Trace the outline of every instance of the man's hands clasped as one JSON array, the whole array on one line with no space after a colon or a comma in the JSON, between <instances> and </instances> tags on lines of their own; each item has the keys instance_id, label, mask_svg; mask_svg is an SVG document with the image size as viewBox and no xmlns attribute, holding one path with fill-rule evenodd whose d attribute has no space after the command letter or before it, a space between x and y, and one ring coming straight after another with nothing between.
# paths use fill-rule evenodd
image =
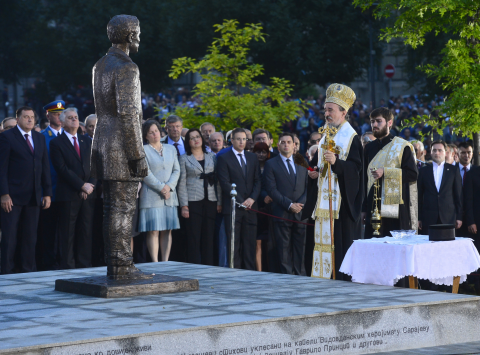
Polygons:
<instances>
[{"instance_id":1,"label":"man's hands clasped","mask_svg":"<svg viewBox=\"0 0 480 355\"><path fill-rule=\"evenodd\" d=\"M304 204L300 203L292 203L292 205L290 207L290 211L294 213L298 213L302 211Z\"/></svg>"},{"instance_id":2,"label":"man's hands clasped","mask_svg":"<svg viewBox=\"0 0 480 355\"><path fill-rule=\"evenodd\" d=\"M81 198L81 199L86 200L89 194L93 193L95 187L93 184L89 183L84 183L84 184L81 189L81 191L79 194Z\"/></svg>"}]
</instances>

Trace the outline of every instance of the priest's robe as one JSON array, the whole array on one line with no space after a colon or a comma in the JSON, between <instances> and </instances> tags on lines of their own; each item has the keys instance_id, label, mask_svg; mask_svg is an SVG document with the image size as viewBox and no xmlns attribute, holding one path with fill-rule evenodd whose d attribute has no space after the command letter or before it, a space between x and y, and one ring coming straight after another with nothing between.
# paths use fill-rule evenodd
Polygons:
<instances>
[{"instance_id":1,"label":"priest's robe","mask_svg":"<svg viewBox=\"0 0 480 355\"><path fill-rule=\"evenodd\" d=\"M402 175L402 196L403 204L399 204L399 218L386 218L382 217L381 222L380 235L375 237L380 237L391 236L390 231L395 230L406 230L411 229L413 225L417 226L417 216L412 216L411 210L411 206L417 203L418 196L410 196L410 184L416 182L418 177L418 171L415 156L410 147L405 145L402 157L401 165ZM368 169L370 163L380 150L381 150L395 138L391 134L382 139L378 139L370 142L364 147L364 166L363 170L364 178L364 193L366 197L362 208L362 212L366 212L365 229L365 234L364 238L367 239L374 237L373 232L374 232L371 222L371 218L373 209L373 203L374 187L367 191ZM379 191L382 191L383 178L379 179L380 187ZM382 208L379 200L378 205L379 210Z\"/></svg>"},{"instance_id":2,"label":"priest's robe","mask_svg":"<svg viewBox=\"0 0 480 355\"><path fill-rule=\"evenodd\" d=\"M360 137L357 134L353 139L347 159L343 161L338 158L332 166L332 170L338 177L340 192L342 198L342 202L339 212L339 218L334 220L334 237L336 280L351 280L350 276L339 272L340 267L346 253L354 240L361 238L361 220L360 220L363 195L363 148ZM312 199L316 201L317 194L315 190L309 193L303 216L311 216L315 208L315 204Z\"/></svg>"}]
</instances>

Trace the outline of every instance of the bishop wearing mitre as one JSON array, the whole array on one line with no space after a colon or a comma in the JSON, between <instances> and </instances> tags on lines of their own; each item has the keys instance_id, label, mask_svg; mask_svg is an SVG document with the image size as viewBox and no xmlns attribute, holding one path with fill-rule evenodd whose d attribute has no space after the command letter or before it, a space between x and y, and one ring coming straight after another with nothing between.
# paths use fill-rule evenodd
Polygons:
<instances>
[{"instance_id":1,"label":"bishop wearing mitre","mask_svg":"<svg viewBox=\"0 0 480 355\"><path fill-rule=\"evenodd\" d=\"M312 270L312 277L331 279L333 270L332 259L333 252L337 280L350 280L350 276L339 272L339 268L348 249L352 244L354 239L359 239L361 235L361 210L363 198L363 150L361 140L348 121L348 112L356 100L356 95L350 87L336 83L329 86L326 92L325 111L326 124L334 130L330 137L333 142L327 150L325 134L319 143L318 154L318 164L319 172L317 201L312 217L315 221L315 243ZM333 246L330 224L330 214L333 214ZM328 180L328 162L331 166L330 190ZM332 204L330 209L329 195L331 191Z\"/></svg>"}]
</instances>

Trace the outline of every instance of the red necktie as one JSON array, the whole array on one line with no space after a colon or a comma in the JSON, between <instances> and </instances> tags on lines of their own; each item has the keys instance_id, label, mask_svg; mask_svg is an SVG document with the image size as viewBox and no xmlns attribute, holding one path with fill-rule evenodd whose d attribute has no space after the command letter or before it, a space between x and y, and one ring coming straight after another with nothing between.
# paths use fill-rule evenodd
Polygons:
<instances>
[{"instance_id":1,"label":"red necktie","mask_svg":"<svg viewBox=\"0 0 480 355\"><path fill-rule=\"evenodd\" d=\"M74 147L79 157L81 158L80 150L76 140L76 137L72 137L74 141Z\"/></svg>"},{"instance_id":2,"label":"red necktie","mask_svg":"<svg viewBox=\"0 0 480 355\"><path fill-rule=\"evenodd\" d=\"M28 136L30 135L26 134L23 136L25 136L27 143L30 149L32 154L34 154L34 150L32 145L30 141Z\"/></svg>"}]
</instances>

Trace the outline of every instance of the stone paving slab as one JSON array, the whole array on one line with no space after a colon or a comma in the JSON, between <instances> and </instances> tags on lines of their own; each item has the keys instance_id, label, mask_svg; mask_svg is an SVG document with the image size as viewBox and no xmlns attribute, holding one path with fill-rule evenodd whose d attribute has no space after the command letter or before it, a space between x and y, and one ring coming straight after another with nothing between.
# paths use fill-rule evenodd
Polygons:
<instances>
[{"instance_id":1,"label":"stone paving slab","mask_svg":"<svg viewBox=\"0 0 480 355\"><path fill-rule=\"evenodd\" d=\"M0 354L90 354L114 355L122 353L149 354L183 354L206 353L227 355L244 353L263 355L268 353L291 354L323 352L357 354L408 349L480 341L480 298L469 296L320 279L179 263L168 262L138 265L144 271L200 280L199 291L185 293L141 296L133 298L103 299L54 291L55 280L59 278L89 277L104 275L107 268L96 268L9 275L0 276Z\"/></svg>"},{"instance_id":2,"label":"stone paving slab","mask_svg":"<svg viewBox=\"0 0 480 355\"><path fill-rule=\"evenodd\" d=\"M421 355L425 354L438 355L457 355L461 354L476 355L480 354L480 342L471 342L469 343L465 343L434 347L421 348L417 349L377 353L379 355L403 355L416 354Z\"/></svg>"}]
</instances>

